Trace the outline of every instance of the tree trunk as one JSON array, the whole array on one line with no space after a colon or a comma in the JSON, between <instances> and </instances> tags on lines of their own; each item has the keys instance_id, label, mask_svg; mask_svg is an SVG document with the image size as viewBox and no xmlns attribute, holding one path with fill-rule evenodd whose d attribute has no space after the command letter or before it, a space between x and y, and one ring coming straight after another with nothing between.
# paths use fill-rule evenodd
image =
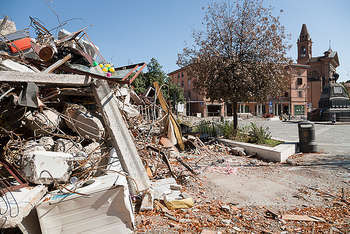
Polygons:
<instances>
[{"instance_id":1,"label":"tree trunk","mask_svg":"<svg viewBox=\"0 0 350 234\"><path fill-rule=\"evenodd\" d=\"M234 135L236 135L236 131L238 126L238 122L237 107L237 102L234 102L233 105L233 117L234 131Z\"/></svg>"}]
</instances>

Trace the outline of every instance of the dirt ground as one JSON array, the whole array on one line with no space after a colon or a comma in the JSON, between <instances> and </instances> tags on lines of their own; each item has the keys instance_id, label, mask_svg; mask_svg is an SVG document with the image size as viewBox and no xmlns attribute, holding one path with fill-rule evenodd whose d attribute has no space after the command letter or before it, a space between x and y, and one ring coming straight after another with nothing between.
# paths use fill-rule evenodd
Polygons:
<instances>
[{"instance_id":1,"label":"dirt ground","mask_svg":"<svg viewBox=\"0 0 350 234\"><path fill-rule=\"evenodd\" d=\"M188 156L188 163L196 161L193 166L200 174L196 176L188 176L186 183L182 181L184 191L194 199L195 203L194 208L169 211L166 215L161 209L145 212L139 212L136 217L137 223L137 233L181 233L185 232L198 233L253 233L350 233L350 172L348 168L350 163L345 156L326 154L301 154L292 156L285 164L266 162L253 158L234 156L224 152L199 161L193 156ZM285 214L293 214L304 215L324 219L320 221L289 221L280 218Z\"/></svg>"}]
</instances>

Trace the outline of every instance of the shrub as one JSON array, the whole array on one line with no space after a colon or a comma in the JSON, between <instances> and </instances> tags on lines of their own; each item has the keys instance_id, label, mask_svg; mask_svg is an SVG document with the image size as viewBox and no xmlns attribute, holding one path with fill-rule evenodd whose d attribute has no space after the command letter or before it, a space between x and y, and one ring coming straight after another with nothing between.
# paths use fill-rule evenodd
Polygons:
<instances>
[{"instance_id":1,"label":"shrub","mask_svg":"<svg viewBox=\"0 0 350 234\"><path fill-rule=\"evenodd\" d=\"M232 137L234 134L234 126L232 121L226 121L222 123L218 125L218 126L220 130L220 134L225 137L223 138L228 138L228 139Z\"/></svg>"},{"instance_id":2,"label":"shrub","mask_svg":"<svg viewBox=\"0 0 350 234\"><path fill-rule=\"evenodd\" d=\"M263 144L267 144L268 140L272 139L271 138L271 132L270 132L268 127L261 127L263 126L258 127L256 124L251 122L249 128L249 133L248 131L249 139L249 143Z\"/></svg>"},{"instance_id":3,"label":"shrub","mask_svg":"<svg viewBox=\"0 0 350 234\"><path fill-rule=\"evenodd\" d=\"M209 122L211 121L201 121L195 128L195 132L200 133L198 134L204 135L210 137L215 137L217 136L219 131L217 126L214 125L216 124Z\"/></svg>"}]
</instances>

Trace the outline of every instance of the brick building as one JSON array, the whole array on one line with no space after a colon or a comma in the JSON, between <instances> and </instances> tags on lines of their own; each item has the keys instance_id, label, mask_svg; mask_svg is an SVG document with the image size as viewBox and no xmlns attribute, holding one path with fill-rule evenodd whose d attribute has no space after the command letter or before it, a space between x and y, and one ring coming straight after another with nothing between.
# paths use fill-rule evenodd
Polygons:
<instances>
[{"instance_id":1,"label":"brick building","mask_svg":"<svg viewBox=\"0 0 350 234\"><path fill-rule=\"evenodd\" d=\"M298 47L298 57L297 62L301 64L310 65L307 76L308 80L307 94L308 92L307 100L310 111L319 107L318 104L323 88L330 82L337 80L339 76L336 72L336 69L339 65L338 53L330 48L324 52L324 56L312 57L312 41L305 24L303 24L301 32L297 43Z\"/></svg>"},{"instance_id":2,"label":"brick building","mask_svg":"<svg viewBox=\"0 0 350 234\"><path fill-rule=\"evenodd\" d=\"M185 109L186 113L185 114L189 116L198 115L200 114L201 117L214 116L225 116L224 103L214 102L212 103L202 95L197 92L194 86L194 78L190 77L187 72L187 68L185 67L172 72L168 74L172 81L174 83L181 87L184 91L184 95L186 103Z\"/></svg>"},{"instance_id":3,"label":"brick building","mask_svg":"<svg viewBox=\"0 0 350 234\"><path fill-rule=\"evenodd\" d=\"M278 115L282 113L286 113L298 117L305 117L308 111L318 107L318 102L320 98L323 87L329 82L337 78L335 70L339 63L337 52L335 52L330 49L325 52L324 56L316 57L312 57L312 41L304 23L297 43L298 47L298 56L297 63L287 66L289 76L286 81L288 84L288 88L281 97L271 97L267 102L263 103L252 102L246 103L238 103L238 114L249 114L261 116L267 113ZM189 77L185 67L174 71L168 74L173 82L177 84L184 89L184 93L186 101L186 115L200 115L205 117L210 116L232 116L233 112L232 104L228 103L211 102L197 92L193 84L195 79L194 77Z\"/></svg>"}]
</instances>

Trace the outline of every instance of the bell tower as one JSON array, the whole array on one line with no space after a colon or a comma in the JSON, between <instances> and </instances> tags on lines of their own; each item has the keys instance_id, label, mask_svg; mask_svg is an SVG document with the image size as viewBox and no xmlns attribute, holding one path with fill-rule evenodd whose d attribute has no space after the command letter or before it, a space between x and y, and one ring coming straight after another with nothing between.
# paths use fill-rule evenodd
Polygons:
<instances>
[{"instance_id":1,"label":"bell tower","mask_svg":"<svg viewBox=\"0 0 350 234\"><path fill-rule=\"evenodd\" d=\"M298 52L298 57L297 62L300 64L307 64L308 62L312 57L312 42L306 26L306 24L303 24L299 38L297 42Z\"/></svg>"}]
</instances>

